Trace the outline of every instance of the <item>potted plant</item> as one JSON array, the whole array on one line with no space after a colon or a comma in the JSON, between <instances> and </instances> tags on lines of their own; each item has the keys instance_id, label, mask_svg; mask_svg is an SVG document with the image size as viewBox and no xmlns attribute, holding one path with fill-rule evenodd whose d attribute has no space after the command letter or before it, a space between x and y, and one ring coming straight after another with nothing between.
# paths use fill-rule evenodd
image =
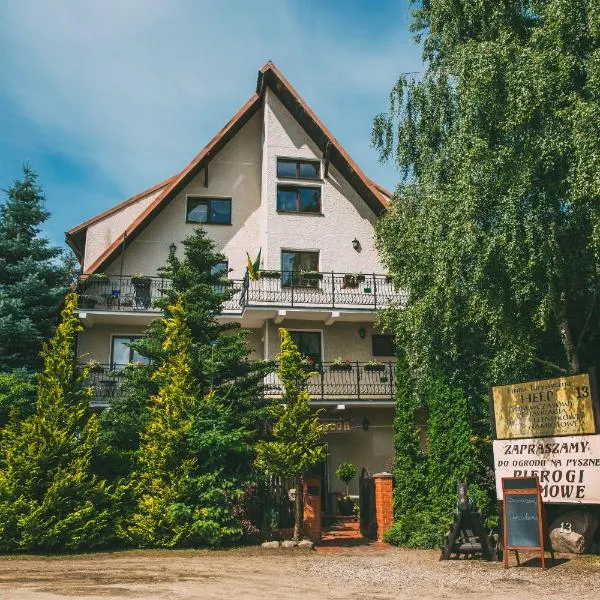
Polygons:
<instances>
[{"instance_id":1,"label":"potted plant","mask_svg":"<svg viewBox=\"0 0 600 600\"><path fill-rule=\"evenodd\" d=\"M337 358L330 363L330 371L351 371L353 367L351 362L347 360L339 358Z\"/></svg>"},{"instance_id":2,"label":"potted plant","mask_svg":"<svg viewBox=\"0 0 600 600\"><path fill-rule=\"evenodd\" d=\"M90 373L95 373L99 374L104 373L104 367L100 364L98 360L94 359L91 359L87 364Z\"/></svg>"},{"instance_id":3,"label":"potted plant","mask_svg":"<svg viewBox=\"0 0 600 600\"><path fill-rule=\"evenodd\" d=\"M342 289L351 288L358 288L359 284L365 281L365 277L363 274L353 273L347 273L343 276L342 283Z\"/></svg>"},{"instance_id":4,"label":"potted plant","mask_svg":"<svg viewBox=\"0 0 600 600\"><path fill-rule=\"evenodd\" d=\"M93 273L88 276L88 281L93 282L104 282L108 281L109 277L104 273Z\"/></svg>"},{"instance_id":5,"label":"potted plant","mask_svg":"<svg viewBox=\"0 0 600 600\"><path fill-rule=\"evenodd\" d=\"M338 499L338 508L341 515L346 516L351 516L354 512L354 500L349 495L349 482L356 476L357 470L355 466L351 463L341 463L336 470L336 474L339 479L346 484L346 495Z\"/></svg>"},{"instance_id":6,"label":"potted plant","mask_svg":"<svg viewBox=\"0 0 600 600\"><path fill-rule=\"evenodd\" d=\"M375 360L372 360L365 363L364 363L363 367L365 371L370 372L381 372L385 371L386 367L387 366L383 363L379 362Z\"/></svg>"},{"instance_id":7,"label":"potted plant","mask_svg":"<svg viewBox=\"0 0 600 600\"><path fill-rule=\"evenodd\" d=\"M89 295L85 294L79 294L79 307L82 308L93 309L99 301L97 299Z\"/></svg>"},{"instance_id":8,"label":"potted plant","mask_svg":"<svg viewBox=\"0 0 600 600\"><path fill-rule=\"evenodd\" d=\"M131 282L134 288L135 304L144 308L148 308L151 303L151 294L150 290L151 282L151 278L140 273L136 273L131 278Z\"/></svg>"},{"instance_id":9,"label":"potted plant","mask_svg":"<svg viewBox=\"0 0 600 600\"><path fill-rule=\"evenodd\" d=\"M316 271L301 271L301 283L307 286L312 287L316 287L319 281L323 279L323 273Z\"/></svg>"},{"instance_id":10,"label":"potted plant","mask_svg":"<svg viewBox=\"0 0 600 600\"><path fill-rule=\"evenodd\" d=\"M263 270L259 272L259 278L280 279L281 277L281 273L282 272L278 271Z\"/></svg>"}]
</instances>

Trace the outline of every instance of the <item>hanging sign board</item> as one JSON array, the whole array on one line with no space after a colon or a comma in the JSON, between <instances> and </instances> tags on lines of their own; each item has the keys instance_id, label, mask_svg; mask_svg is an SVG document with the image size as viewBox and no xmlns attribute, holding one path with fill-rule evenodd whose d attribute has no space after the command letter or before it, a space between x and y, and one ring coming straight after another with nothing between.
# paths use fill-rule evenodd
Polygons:
<instances>
[{"instance_id":1,"label":"hanging sign board","mask_svg":"<svg viewBox=\"0 0 600 600\"><path fill-rule=\"evenodd\" d=\"M502 480L509 477L538 477L541 495L545 503L567 503L600 504L600 435L583 435L577 436L511 440L496 440L493 443L494 463L498 500L503 498Z\"/></svg>"},{"instance_id":2,"label":"hanging sign board","mask_svg":"<svg viewBox=\"0 0 600 600\"><path fill-rule=\"evenodd\" d=\"M545 568L543 516L539 482L537 477L524 477L522 478L503 478L501 482L503 494L503 533L504 567L508 568L508 551L513 550L517 551L517 561L519 561L518 550L540 551L542 568Z\"/></svg>"},{"instance_id":3,"label":"hanging sign board","mask_svg":"<svg viewBox=\"0 0 600 600\"><path fill-rule=\"evenodd\" d=\"M496 439L511 439L590 434L597 434L598 403L593 376L589 372L565 377L490 387L490 400L492 419Z\"/></svg>"}]
</instances>

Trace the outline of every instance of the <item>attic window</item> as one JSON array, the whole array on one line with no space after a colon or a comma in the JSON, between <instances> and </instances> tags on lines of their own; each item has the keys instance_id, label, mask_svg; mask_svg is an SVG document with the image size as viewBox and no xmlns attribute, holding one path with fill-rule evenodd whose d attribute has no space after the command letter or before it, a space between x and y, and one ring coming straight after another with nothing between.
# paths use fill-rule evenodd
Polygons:
<instances>
[{"instance_id":1,"label":"attic window","mask_svg":"<svg viewBox=\"0 0 600 600\"><path fill-rule=\"evenodd\" d=\"M319 179L320 175L320 162L318 161L287 159L277 159L277 177L282 178L311 179Z\"/></svg>"},{"instance_id":2,"label":"attic window","mask_svg":"<svg viewBox=\"0 0 600 600\"><path fill-rule=\"evenodd\" d=\"M187 196L186 223L197 223L231 225L231 198L214 198L191 196Z\"/></svg>"}]
</instances>

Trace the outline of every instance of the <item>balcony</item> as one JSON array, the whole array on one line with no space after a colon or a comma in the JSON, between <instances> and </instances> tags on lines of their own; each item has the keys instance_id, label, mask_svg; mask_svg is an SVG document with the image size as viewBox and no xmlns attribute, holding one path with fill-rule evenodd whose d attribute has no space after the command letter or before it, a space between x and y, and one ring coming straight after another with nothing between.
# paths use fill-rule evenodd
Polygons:
<instances>
[{"instance_id":1,"label":"balcony","mask_svg":"<svg viewBox=\"0 0 600 600\"><path fill-rule=\"evenodd\" d=\"M383 402L388 403L394 401L396 368L394 363L372 363L350 362L343 365L336 363L323 363L314 367L316 374L311 377L308 383L308 390L313 403L324 403L345 402L354 403L361 402L372 403ZM111 399L122 396L123 369L128 365L95 364L88 377L88 384L93 390L92 406L107 406ZM264 397L275 398L280 397L282 392L281 383L275 371L266 376L264 382Z\"/></svg>"},{"instance_id":2,"label":"balcony","mask_svg":"<svg viewBox=\"0 0 600 600\"><path fill-rule=\"evenodd\" d=\"M372 402L379 401L390 402L394 400L396 368L394 363L373 363L349 362L342 365L338 363L322 363L314 367L315 374L308 380L308 391L311 397L311 401L316 403L325 402ZM265 379L265 397L281 397L282 387L278 376L275 372L268 375Z\"/></svg>"},{"instance_id":3,"label":"balcony","mask_svg":"<svg viewBox=\"0 0 600 600\"><path fill-rule=\"evenodd\" d=\"M257 280L251 280L247 274L241 283L241 290L239 301L241 307L267 307L271 306L282 307L349 309L377 310L395 304L403 305L408 295L403 291L398 290L387 275L336 273L332 272L300 273L289 271L262 271Z\"/></svg>"},{"instance_id":4,"label":"balcony","mask_svg":"<svg viewBox=\"0 0 600 600\"><path fill-rule=\"evenodd\" d=\"M79 309L102 311L144 311L161 312L155 305L155 301L161 299L172 284L169 279L154 277L148 277L135 279L129 276L115 277L108 276L99 278L92 276L86 278L81 278L77 286L77 292L79 296Z\"/></svg>"},{"instance_id":5,"label":"balcony","mask_svg":"<svg viewBox=\"0 0 600 600\"><path fill-rule=\"evenodd\" d=\"M155 305L156 301L162 299L167 291L171 286L171 282L168 278L152 277L146 277L142 279L129 276L115 276L97 277L92 276L80 279L77 286L77 292L79 296L79 306L80 310L103 311L149 312L160 314L161 310ZM234 283L234 297L225 301L223 305L224 310L241 310L240 301L242 281Z\"/></svg>"},{"instance_id":6,"label":"balcony","mask_svg":"<svg viewBox=\"0 0 600 600\"><path fill-rule=\"evenodd\" d=\"M407 301L407 293L396 288L388 276L375 274L313 273L300 273L289 271L262 271L258 279L252 281L247 273L243 279L231 279L231 297L223 302L222 317L243 320L242 326L257 327L261 324L260 319L274 318L280 309L291 309L304 312L298 318L313 318L318 313L321 318L328 319L327 311L350 312L361 318L367 313L394 305L401 306ZM92 314L95 322L110 322L110 313L127 313L133 325L143 318L146 322L161 312L155 303L164 297L171 284L169 279L157 277L106 276L80 278L77 288L80 311Z\"/></svg>"},{"instance_id":7,"label":"balcony","mask_svg":"<svg viewBox=\"0 0 600 600\"><path fill-rule=\"evenodd\" d=\"M92 396L91 405L94 407L102 407L107 406L111 399L120 397L122 393L123 370L128 365L106 364L98 364L96 363L89 373L87 381L87 385L92 388ZM80 364L80 369L84 366Z\"/></svg>"}]
</instances>

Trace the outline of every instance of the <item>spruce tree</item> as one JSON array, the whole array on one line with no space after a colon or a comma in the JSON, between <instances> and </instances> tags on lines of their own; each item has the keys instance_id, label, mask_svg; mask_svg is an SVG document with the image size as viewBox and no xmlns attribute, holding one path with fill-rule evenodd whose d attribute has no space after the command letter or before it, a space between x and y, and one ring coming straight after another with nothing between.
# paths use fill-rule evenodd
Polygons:
<instances>
[{"instance_id":1,"label":"spruce tree","mask_svg":"<svg viewBox=\"0 0 600 600\"><path fill-rule=\"evenodd\" d=\"M86 372L77 373L74 350L77 334L82 328L74 312L77 305L77 297L70 293L66 299L60 323L53 338L44 347L42 353L44 368L38 379L37 402L34 415L22 420L14 419L4 428L0 442L0 551L33 550L76 550L101 546L110 542L112 535L111 497L108 486L91 471L91 458L95 448L98 432L98 423L95 415L91 415L89 406L91 390L85 386Z\"/></svg>"},{"instance_id":2,"label":"spruce tree","mask_svg":"<svg viewBox=\"0 0 600 600\"><path fill-rule=\"evenodd\" d=\"M279 364L278 373L283 389L282 398L271 401L270 414L273 421L272 440L258 440L256 448L257 453L256 466L266 473L290 477L294 477L296 490L294 540L300 539L303 525L302 502L302 477L306 475L315 467L325 460L327 450L322 441L330 426L319 421L320 411L312 411L310 407L310 396L307 390L307 381L314 373L307 370L305 359L293 342L288 332L284 329L280 329L281 343L281 352L278 356Z\"/></svg>"},{"instance_id":3,"label":"spruce tree","mask_svg":"<svg viewBox=\"0 0 600 600\"><path fill-rule=\"evenodd\" d=\"M136 507L122 529L122 536L141 547L206 546L219 546L239 538L243 531L235 520L233 506L239 495L214 464L202 460L196 444L190 444L191 435L198 435L198 426L195 422L197 413L206 415L219 408L214 391L200 400L197 393L197 383L192 373L190 354L192 338L181 299L175 304L168 307L169 316L162 320L165 337L162 345L163 361L152 377L158 386L158 392L150 398L146 427L142 433L136 468L131 478ZM214 419L209 419L210 427L205 440L207 453L220 454L222 449L230 447L232 438L238 441L243 433L216 427Z\"/></svg>"},{"instance_id":4,"label":"spruce tree","mask_svg":"<svg viewBox=\"0 0 600 600\"><path fill-rule=\"evenodd\" d=\"M189 353L191 375L195 383L195 393L199 399L204 399L211 390L214 398L225 407L218 412L204 407L204 414L193 423L197 424L213 418L219 423L227 422L226 428L232 430L245 429L244 450L241 454L238 442L217 461L224 476L244 481L249 477L253 458L253 442L260 433L265 419L266 403L264 399L263 384L265 375L272 370L272 364L262 361L252 362L248 359L251 349L246 341L247 333L236 324L219 324L216 319L225 301L234 294L234 283L222 272L215 272L215 268L226 259L223 255L215 251L213 242L199 227L183 242L184 255L181 260L174 254L169 255L165 266L159 273L172 284L157 304L163 309L166 317L171 316L170 309L181 300L187 324L191 334ZM157 381L149 375L160 366L165 358L166 320L158 319L151 323L142 339L133 346L150 360L152 365L127 369L124 375L123 397L114 401L102 417L102 463L108 477L115 478L124 475L132 465L131 460L139 444L139 431L143 430L148 417L145 400L157 392ZM207 450L204 429L195 430L193 438L203 452Z\"/></svg>"},{"instance_id":5,"label":"spruce tree","mask_svg":"<svg viewBox=\"0 0 600 600\"><path fill-rule=\"evenodd\" d=\"M15 181L7 191L7 200L0 208L0 371L7 371L16 368L35 370L41 366L39 353L43 340L49 338L57 320L59 307L66 290L64 271L56 262L62 251L58 248L51 246L49 240L41 235L41 226L50 216L44 207L44 194L37 182L37 175L25 164L22 179Z\"/></svg>"}]
</instances>

